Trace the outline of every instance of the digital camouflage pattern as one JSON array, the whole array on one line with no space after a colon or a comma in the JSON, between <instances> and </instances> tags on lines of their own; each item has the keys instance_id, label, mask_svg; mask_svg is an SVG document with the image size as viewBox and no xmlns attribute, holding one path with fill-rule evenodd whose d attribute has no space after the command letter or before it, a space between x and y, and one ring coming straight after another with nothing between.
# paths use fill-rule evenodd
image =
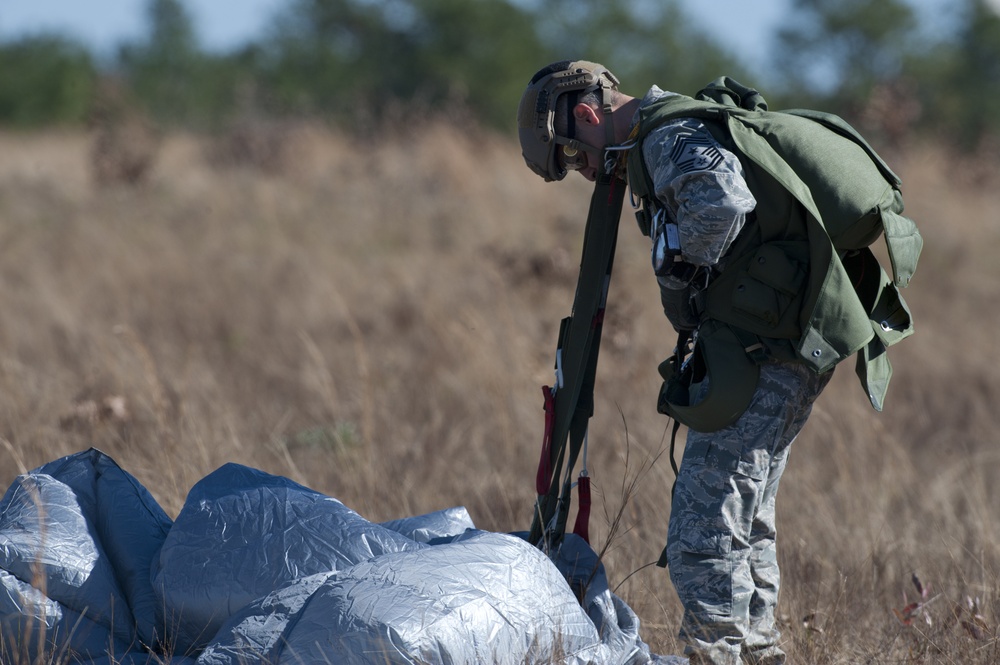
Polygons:
<instances>
[{"instance_id":1,"label":"digital camouflage pattern","mask_svg":"<svg viewBox=\"0 0 1000 665\"><path fill-rule=\"evenodd\" d=\"M715 266L743 228L747 214L756 208L756 201L745 182L742 165L734 154L720 145L711 135L700 120L683 119L668 123L650 132L643 142L642 149L656 195L678 227L682 258L689 263L700 266ZM669 275L658 278L662 288L679 289L688 285ZM646 104L669 94L655 87L644 97L642 104Z\"/></svg>"},{"instance_id":2,"label":"digital camouflage pattern","mask_svg":"<svg viewBox=\"0 0 1000 665\"><path fill-rule=\"evenodd\" d=\"M670 575L684 609L680 635L692 664L739 665L744 662L762 665L779 665L785 662L773 616L779 588L774 519L775 497L792 442L808 418L812 405L832 376L832 371L819 376L803 364L771 362L762 365L759 386L748 409L733 425L713 433L688 432L686 446L675 487L668 530L667 559ZM707 380L702 386L702 395L708 391Z\"/></svg>"}]
</instances>

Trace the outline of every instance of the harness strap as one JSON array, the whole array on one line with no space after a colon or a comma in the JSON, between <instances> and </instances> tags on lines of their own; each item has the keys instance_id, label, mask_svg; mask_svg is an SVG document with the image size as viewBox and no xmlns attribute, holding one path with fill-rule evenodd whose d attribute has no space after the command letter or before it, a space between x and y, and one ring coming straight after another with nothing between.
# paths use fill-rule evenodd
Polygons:
<instances>
[{"instance_id":1,"label":"harness strap","mask_svg":"<svg viewBox=\"0 0 1000 665\"><path fill-rule=\"evenodd\" d=\"M679 420L673 417L673 423L671 435L670 450L669 448L670 465L674 475L674 479L671 488L671 496L672 500L675 493L676 485L679 474L679 469L675 457L676 437L681 424Z\"/></svg>"},{"instance_id":2,"label":"harness strap","mask_svg":"<svg viewBox=\"0 0 1000 665\"><path fill-rule=\"evenodd\" d=\"M583 474L586 472L582 472L577 482L578 498L579 505L577 517L574 526L573 533L580 537L589 544L589 522L591 503L591 485L589 476Z\"/></svg>"},{"instance_id":3,"label":"harness strap","mask_svg":"<svg viewBox=\"0 0 1000 665\"><path fill-rule=\"evenodd\" d=\"M674 474L674 479L671 488L671 503L673 504L677 482L679 474L679 469L675 459L675 447L677 434L681 424L679 420L673 417L673 422L669 455L671 468ZM668 564L666 547L664 547L655 565L662 568L667 568Z\"/></svg>"},{"instance_id":4,"label":"harness strap","mask_svg":"<svg viewBox=\"0 0 1000 665\"><path fill-rule=\"evenodd\" d=\"M592 194L586 227L578 282L571 315L562 321L557 352L562 378L552 396L551 432L546 432L547 450L544 441L541 460L535 486L539 490L528 540L547 551L557 548L564 536L572 493L572 471L586 437L588 419L593 413L593 394L604 313L617 239L618 226L626 185L615 176L615 163L603 162ZM583 488L589 484L589 478L584 476ZM581 489L581 508L585 490Z\"/></svg>"}]
</instances>

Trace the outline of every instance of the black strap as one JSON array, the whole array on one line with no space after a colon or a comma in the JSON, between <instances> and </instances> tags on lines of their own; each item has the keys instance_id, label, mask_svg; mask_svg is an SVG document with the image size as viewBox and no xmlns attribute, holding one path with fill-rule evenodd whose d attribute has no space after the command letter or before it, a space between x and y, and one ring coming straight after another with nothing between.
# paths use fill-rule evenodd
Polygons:
<instances>
[{"instance_id":1,"label":"black strap","mask_svg":"<svg viewBox=\"0 0 1000 665\"><path fill-rule=\"evenodd\" d=\"M557 547L564 535L571 498L572 479L571 474L586 437L588 419L593 415L593 394L604 313L617 239L617 233L626 184L613 174L602 172L597 179L591 200L585 233L579 277L571 316L563 321L557 353L563 384L557 387L554 399L554 417L550 453L551 482L547 493L538 496L528 540L547 550Z\"/></svg>"},{"instance_id":2,"label":"black strap","mask_svg":"<svg viewBox=\"0 0 1000 665\"><path fill-rule=\"evenodd\" d=\"M671 488L671 504L673 504L676 489L676 485L679 477L679 469L675 459L675 447L677 434L681 424L676 418L674 418L672 427L670 449L669 454L671 467L674 474L674 479ZM667 549L665 545L656 563L657 567L666 568L668 564L667 557Z\"/></svg>"}]
</instances>

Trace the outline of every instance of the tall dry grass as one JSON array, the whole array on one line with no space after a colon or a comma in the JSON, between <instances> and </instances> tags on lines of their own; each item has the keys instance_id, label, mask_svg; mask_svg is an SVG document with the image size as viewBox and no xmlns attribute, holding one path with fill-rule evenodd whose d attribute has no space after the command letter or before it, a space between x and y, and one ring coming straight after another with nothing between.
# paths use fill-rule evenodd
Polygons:
<instances>
[{"instance_id":1,"label":"tall dry grass","mask_svg":"<svg viewBox=\"0 0 1000 665\"><path fill-rule=\"evenodd\" d=\"M547 186L525 169L513 141L433 120L411 132L365 140L307 127L286 134L288 160L279 174L246 167L212 168L204 140L167 136L145 185L96 187L88 163L90 137L81 134L1 135L0 147L0 434L10 445L0 452L0 480L6 486L18 472L92 445L106 451L145 485L170 514L178 512L191 485L227 460L248 464L336 496L368 518L382 520L465 504L480 527L504 532L530 525L534 475L542 429L541 386L550 382L558 321L570 311L590 187L578 178ZM931 146L913 146L896 157L910 211L926 236L922 265L907 295L917 321L917 334L891 352L896 371L885 414L872 412L848 365L842 366L795 447L778 502L784 639L795 663L993 663L1000 658L996 637L1000 543L997 434L998 374L1000 179L982 176ZM664 452L668 421L655 413L656 366L674 343L648 269L648 248L626 213L611 292L591 430L590 470L596 489L592 539L601 547L620 512L605 559L612 584L643 620L643 635L657 653L674 653L679 608L665 572L650 565L664 544L672 476ZM911 579L915 572L929 591L921 600Z\"/></svg>"}]
</instances>

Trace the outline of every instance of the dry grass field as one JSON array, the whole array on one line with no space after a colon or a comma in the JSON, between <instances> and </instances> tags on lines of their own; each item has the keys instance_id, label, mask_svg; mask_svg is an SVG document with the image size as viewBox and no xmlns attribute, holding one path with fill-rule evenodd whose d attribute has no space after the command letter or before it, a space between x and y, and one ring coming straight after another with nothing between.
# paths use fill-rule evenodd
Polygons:
<instances>
[{"instance_id":1,"label":"dry grass field","mask_svg":"<svg viewBox=\"0 0 1000 665\"><path fill-rule=\"evenodd\" d=\"M571 308L590 186L578 177L549 186L525 169L514 141L434 120L409 133L362 139L304 126L284 134L280 169L213 160L205 138L166 136L145 183L96 185L89 157L93 137L84 134L0 135L0 476L3 488L20 472L93 445L108 453L150 490L170 515L176 515L193 483L230 460L285 476L340 499L369 519L384 520L464 504L480 528L507 532L529 526L543 422L541 385L550 383L558 324ZM934 148L915 144L892 158L904 182L909 214L920 224L926 243L919 271L907 292L918 333L891 351L895 374L884 414L872 412L848 363L841 367L795 446L779 499L779 552L784 576L780 609L788 651L794 663L994 663L1000 661L1000 505L998 436L1000 295L1000 178L959 163ZM656 653L675 653L679 608L665 571L652 566L664 543L669 507L668 421L656 413L657 365L674 344L648 266L648 247L625 211L609 303L590 438L595 509L590 531L618 593L642 617L644 638ZM906 604L920 600L912 575L929 589L921 607L904 614ZM608 543L609 523L621 511L625 528Z\"/></svg>"}]
</instances>

